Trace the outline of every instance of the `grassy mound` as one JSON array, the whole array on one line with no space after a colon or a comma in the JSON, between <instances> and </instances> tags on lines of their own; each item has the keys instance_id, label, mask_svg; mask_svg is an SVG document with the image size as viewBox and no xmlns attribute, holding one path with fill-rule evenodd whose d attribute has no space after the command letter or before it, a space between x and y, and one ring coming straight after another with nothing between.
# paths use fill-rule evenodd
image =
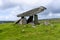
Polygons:
<instances>
[{"instance_id":1,"label":"grassy mound","mask_svg":"<svg viewBox=\"0 0 60 40\"><path fill-rule=\"evenodd\" d=\"M28 24L26 25L17 25L10 23L8 24L0 24L0 40L60 40L60 23L52 23L47 25L43 24L38 25L34 26Z\"/></svg>"}]
</instances>

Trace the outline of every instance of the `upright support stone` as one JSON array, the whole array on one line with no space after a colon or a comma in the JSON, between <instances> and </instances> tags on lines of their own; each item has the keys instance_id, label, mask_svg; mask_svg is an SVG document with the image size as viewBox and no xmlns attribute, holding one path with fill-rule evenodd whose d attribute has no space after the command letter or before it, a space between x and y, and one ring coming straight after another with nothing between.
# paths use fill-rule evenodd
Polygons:
<instances>
[{"instance_id":1,"label":"upright support stone","mask_svg":"<svg viewBox=\"0 0 60 40\"><path fill-rule=\"evenodd\" d=\"M17 24L19 23L21 19L19 19L19 20L14 23Z\"/></svg>"},{"instance_id":2,"label":"upright support stone","mask_svg":"<svg viewBox=\"0 0 60 40\"><path fill-rule=\"evenodd\" d=\"M34 24L38 24L38 15L34 15Z\"/></svg>"},{"instance_id":3,"label":"upright support stone","mask_svg":"<svg viewBox=\"0 0 60 40\"><path fill-rule=\"evenodd\" d=\"M28 21L27 19L27 24L31 22L33 22L33 16L29 16Z\"/></svg>"},{"instance_id":4,"label":"upright support stone","mask_svg":"<svg viewBox=\"0 0 60 40\"><path fill-rule=\"evenodd\" d=\"M21 18L19 24L27 24L26 18L22 17Z\"/></svg>"}]
</instances>

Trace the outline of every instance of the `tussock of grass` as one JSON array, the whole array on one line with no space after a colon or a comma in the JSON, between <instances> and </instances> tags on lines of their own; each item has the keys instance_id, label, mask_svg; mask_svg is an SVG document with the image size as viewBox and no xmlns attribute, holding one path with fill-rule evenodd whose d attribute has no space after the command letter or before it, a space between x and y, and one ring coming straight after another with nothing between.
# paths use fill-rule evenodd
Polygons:
<instances>
[{"instance_id":1,"label":"tussock of grass","mask_svg":"<svg viewBox=\"0 0 60 40\"><path fill-rule=\"evenodd\" d=\"M35 26L37 27L31 27L33 26L28 24L26 25L21 25L9 23L7 24L0 24L0 40L60 40L60 23L53 23L49 24L49 25L42 24L38 25ZM53 25L52 27L51 24Z\"/></svg>"}]
</instances>

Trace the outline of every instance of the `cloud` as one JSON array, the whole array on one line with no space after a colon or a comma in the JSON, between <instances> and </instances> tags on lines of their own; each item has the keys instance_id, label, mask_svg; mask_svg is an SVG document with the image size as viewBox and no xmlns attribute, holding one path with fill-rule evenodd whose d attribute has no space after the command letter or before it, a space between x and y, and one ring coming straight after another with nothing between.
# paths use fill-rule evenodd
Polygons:
<instances>
[{"instance_id":1,"label":"cloud","mask_svg":"<svg viewBox=\"0 0 60 40\"><path fill-rule=\"evenodd\" d=\"M60 13L60 7L59 3L60 5L60 0L53 0L50 5L48 5L50 11L54 12L55 13Z\"/></svg>"},{"instance_id":2,"label":"cloud","mask_svg":"<svg viewBox=\"0 0 60 40\"><path fill-rule=\"evenodd\" d=\"M3 4L2 0L0 0L0 6L4 5Z\"/></svg>"},{"instance_id":3,"label":"cloud","mask_svg":"<svg viewBox=\"0 0 60 40\"><path fill-rule=\"evenodd\" d=\"M22 6L24 10L25 6L27 9L28 7L31 8L43 5L44 6L45 6L51 2L53 0L1 0L0 3L0 7L1 9L5 9L13 7L20 6L21 7Z\"/></svg>"},{"instance_id":4,"label":"cloud","mask_svg":"<svg viewBox=\"0 0 60 40\"><path fill-rule=\"evenodd\" d=\"M29 10L36 7L43 6L47 7L47 10L46 10L40 14L39 13L39 17L40 19L49 18L55 18L60 17L60 7L59 3L60 5L60 0L0 0L0 20L17 20L18 18L17 19L16 15L21 13L27 10Z\"/></svg>"},{"instance_id":5,"label":"cloud","mask_svg":"<svg viewBox=\"0 0 60 40\"><path fill-rule=\"evenodd\" d=\"M22 11L18 9L20 9L18 6L10 9L5 10L1 12L0 13L1 13L0 16L0 20L6 20L4 21L9 20L18 20L17 16L15 16L19 13L21 12L19 11L23 12Z\"/></svg>"},{"instance_id":6,"label":"cloud","mask_svg":"<svg viewBox=\"0 0 60 40\"><path fill-rule=\"evenodd\" d=\"M15 20L19 19L15 16L18 14L27 10L29 10L36 7L41 6L46 6L50 3L51 3L52 0L0 0L0 20Z\"/></svg>"},{"instance_id":7,"label":"cloud","mask_svg":"<svg viewBox=\"0 0 60 40\"><path fill-rule=\"evenodd\" d=\"M47 19L56 18L60 18L60 13L54 13L50 12L46 15L41 15L37 18L42 19Z\"/></svg>"},{"instance_id":8,"label":"cloud","mask_svg":"<svg viewBox=\"0 0 60 40\"><path fill-rule=\"evenodd\" d=\"M12 21L17 20L19 19L13 16L0 16L0 21Z\"/></svg>"},{"instance_id":9,"label":"cloud","mask_svg":"<svg viewBox=\"0 0 60 40\"><path fill-rule=\"evenodd\" d=\"M60 15L60 7L59 3L60 5L60 0L52 0L50 4L46 6L47 8L47 10L39 15L45 15L43 17L47 16L51 16L52 19L52 16L50 15L59 13ZM60 17L58 15L54 15L54 17L57 16L55 17Z\"/></svg>"}]
</instances>

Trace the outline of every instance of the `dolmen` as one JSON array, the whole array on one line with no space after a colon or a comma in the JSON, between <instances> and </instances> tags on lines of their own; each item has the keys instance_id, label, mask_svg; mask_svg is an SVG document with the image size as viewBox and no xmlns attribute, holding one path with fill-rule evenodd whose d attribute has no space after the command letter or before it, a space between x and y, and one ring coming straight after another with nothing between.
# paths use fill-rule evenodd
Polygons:
<instances>
[{"instance_id":1,"label":"dolmen","mask_svg":"<svg viewBox=\"0 0 60 40\"><path fill-rule=\"evenodd\" d=\"M45 10L46 10L46 8L42 6L41 6L37 8L35 8L33 9L28 11L21 14L18 14L17 17L21 17L22 18L18 20L15 24L30 24L28 23L38 24L38 15L37 14ZM29 16L29 18L28 19L24 18L26 17ZM34 19L34 20L33 21L33 19Z\"/></svg>"}]
</instances>

